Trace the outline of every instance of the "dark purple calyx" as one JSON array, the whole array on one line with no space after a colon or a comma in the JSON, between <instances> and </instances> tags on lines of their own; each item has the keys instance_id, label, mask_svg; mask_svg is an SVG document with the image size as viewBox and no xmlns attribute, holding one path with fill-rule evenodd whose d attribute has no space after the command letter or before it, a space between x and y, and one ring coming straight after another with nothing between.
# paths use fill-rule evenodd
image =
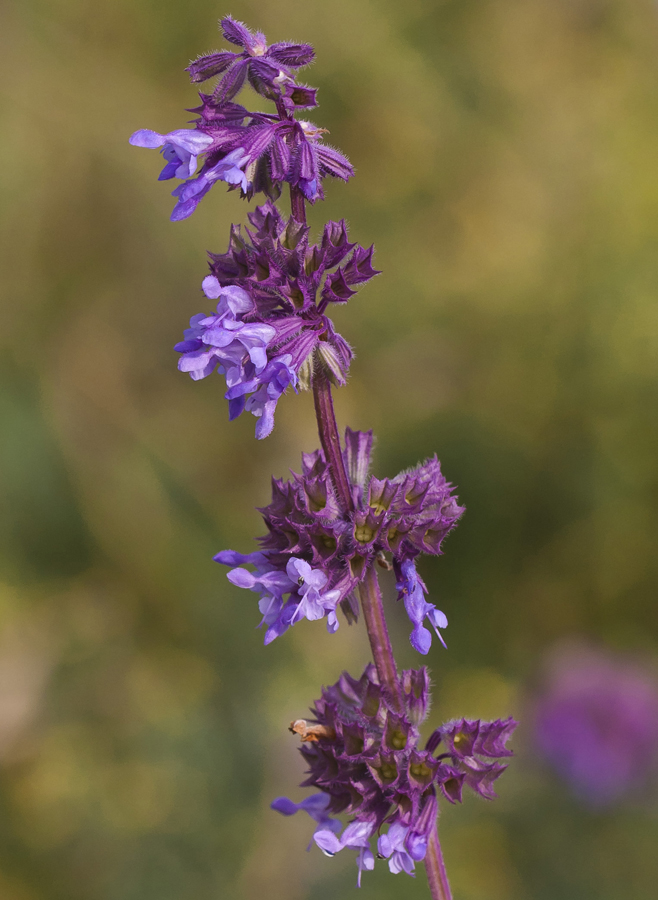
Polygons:
<instances>
[{"instance_id":1,"label":"dark purple calyx","mask_svg":"<svg viewBox=\"0 0 658 900\"><path fill-rule=\"evenodd\" d=\"M505 746L518 724L513 718L509 718L490 722L463 719L450 722L443 725L434 732L427 741L426 750L433 753L437 748L445 750L437 758L450 764L462 779L458 791L451 796L445 791L446 796L454 802L461 799L461 784L465 784L477 793L487 799L492 799L497 796L492 785L507 767L499 760L512 756L513 752Z\"/></svg>"},{"instance_id":2,"label":"dark purple calyx","mask_svg":"<svg viewBox=\"0 0 658 900\"><path fill-rule=\"evenodd\" d=\"M240 227L232 227L227 253L211 255L210 271L223 286L236 285L249 292L255 307L248 318L275 327L276 335L269 345L271 355L293 354L300 377L300 388L310 388L314 372L321 370L336 385L344 384L352 357L351 348L335 329L325 310L330 302L345 302L349 297L335 297L333 278L340 277L354 295L356 288L379 273L370 264L373 248L366 249L348 239L345 222L330 222L325 226L321 239L313 245L309 240L309 229L290 218L284 218L276 206L268 201L249 215L250 227L243 233Z\"/></svg>"},{"instance_id":3,"label":"dark purple calyx","mask_svg":"<svg viewBox=\"0 0 658 900\"><path fill-rule=\"evenodd\" d=\"M199 83L217 76L221 76L213 93L213 100L218 106L231 101L247 81L257 93L271 100L277 100L281 95L281 88L292 85L302 90L309 90L303 86L295 85L291 71L313 63L315 54L311 45L280 42L268 46L265 36L260 32L253 33L244 24L226 16L220 23L224 39L241 49L237 51L224 50L201 56L187 67L192 82ZM300 106L316 105L306 97L300 100Z\"/></svg>"}]
</instances>

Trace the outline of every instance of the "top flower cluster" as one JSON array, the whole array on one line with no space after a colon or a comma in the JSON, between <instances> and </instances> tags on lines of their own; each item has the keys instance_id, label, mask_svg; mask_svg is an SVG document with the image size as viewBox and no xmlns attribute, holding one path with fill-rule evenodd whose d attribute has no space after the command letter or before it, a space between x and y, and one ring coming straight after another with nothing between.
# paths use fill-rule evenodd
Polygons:
<instances>
[{"instance_id":1,"label":"top flower cluster","mask_svg":"<svg viewBox=\"0 0 658 900\"><path fill-rule=\"evenodd\" d=\"M221 76L212 94L200 93L201 105L192 111L200 114L193 129L180 129L164 134L145 129L137 130L130 139L134 146L161 148L166 163L159 177L163 181L176 177L184 181L172 192L177 201L171 217L175 221L189 217L215 182L222 181L248 198L261 192L273 200L278 199L284 182L293 185L312 203L324 197L322 181L328 174L346 180L355 173L346 157L322 141L323 130L309 121L295 118L295 111L316 107L316 89L298 83L293 75L294 71L310 64L315 57L311 45L280 42L268 46L263 33L253 33L241 23L227 17L219 22L225 39L242 50L236 51L223 50L200 57L186 68L193 82L200 83L216 76ZM251 112L233 101L247 81L258 94L275 103L276 113ZM196 174L201 157L201 170Z\"/></svg>"}]
</instances>

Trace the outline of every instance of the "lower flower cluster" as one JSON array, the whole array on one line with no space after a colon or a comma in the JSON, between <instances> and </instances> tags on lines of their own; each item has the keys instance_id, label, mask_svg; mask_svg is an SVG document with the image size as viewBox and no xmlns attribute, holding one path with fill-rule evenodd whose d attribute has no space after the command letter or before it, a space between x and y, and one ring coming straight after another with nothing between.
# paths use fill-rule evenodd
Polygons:
<instances>
[{"instance_id":1,"label":"lower flower cluster","mask_svg":"<svg viewBox=\"0 0 658 900\"><path fill-rule=\"evenodd\" d=\"M261 510L269 534L260 539L262 551L245 555L230 550L216 554L216 562L235 567L227 576L233 584L259 593L267 644L303 618L314 620L326 617L330 633L338 629L337 608L339 603L350 620L359 613L353 592L375 561L396 571L398 598L403 600L413 627L409 640L417 651L427 655L433 638L424 623L428 622L444 643L439 630L447 627L447 617L426 599L427 588L416 571L415 558L422 552L440 555L442 539L452 530L463 512L442 472L436 457L392 479L378 479L368 476L373 433L346 430L344 460L356 508L346 512L340 509L323 451L302 455L302 474L293 473L292 481L273 480L272 502ZM242 567L246 563L256 567L253 573ZM387 562L386 554L392 555L392 564Z\"/></svg>"},{"instance_id":2,"label":"lower flower cluster","mask_svg":"<svg viewBox=\"0 0 658 900\"><path fill-rule=\"evenodd\" d=\"M378 857L388 859L390 872L414 874L415 863L424 859L437 814L439 793L452 803L461 802L464 785L487 799L494 798L493 783L507 767L500 760L513 754L505 746L517 723L511 718L489 722L462 720L449 722L434 731L421 749L419 726L427 715L429 700L429 680L427 668L403 671L401 681L405 709L398 709L379 681L374 664L369 664L358 681L344 672L336 684L324 690L312 709L313 721L297 720L290 726L302 739L301 753L308 767L308 776L301 786L320 790L297 804L285 797L274 799L271 808L287 816L303 809L318 823L312 840L329 857L346 848L357 850L358 884L363 870L374 869L375 859L371 841L377 835L376 848ZM352 817L345 828L332 816L342 813Z\"/></svg>"}]
</instances>

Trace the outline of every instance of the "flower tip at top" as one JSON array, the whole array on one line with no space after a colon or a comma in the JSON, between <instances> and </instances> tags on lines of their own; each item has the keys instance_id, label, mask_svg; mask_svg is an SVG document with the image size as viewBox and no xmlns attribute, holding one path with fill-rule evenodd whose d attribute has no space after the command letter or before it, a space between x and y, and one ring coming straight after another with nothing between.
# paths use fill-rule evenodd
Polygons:
<instances>
[{"instance_id":1,"label":"flower tip at top","mask_svg":"<svg viewBox=\"0 0 658 900\"><path fill-rule=\"evenodd\" d=\"M245 24L234 19L230 15L220 19L219 26L225 39L230 43L240 47L255 57L261 57L268 55L281 64L294 68L304 67L312 63L315 57L315 53L312 45L287 42L279 42L272 45L268 48L265 35L260 32L253 33Z\"/></svg>"},{"instance_id":2,"label":"flower tip at top","mask_svg":"<svg viewBox=\"0 0 658 900\"><path fill-rule=\"evenodd\" d=\"M252 33L242 22L226 17L219 23L224 37L237 48L203 55L186 67L192 81L198 84L219 75L219 80L212 94L200 93L202 105L191 111L200 114L193 129L181 129L164 135L145 129L135 132L130 140L133 145L151 148L161 147L167 163L160 175L160 181L176 177L186 181L173 192L178 201L170 219L179 221L190 216L214 183L224 181L230 189L239 188L243 197L249 200L256 193L262 193L276 201L286 183L300 191L307 201L313 203L324 198L323 179L330 176L347 180L355 173L347 157L322 142L323 129L295 117L296 111L317 107L317 89L297 82L294 71L310 64L314 58L313 48L307 44L280 42L269 45L261 32ZM247 83L257 94L276 104L276 113L252 112L232 101ZM194 179L199 154L204 154L201 173Z\"/></svg>"}]
</instances>

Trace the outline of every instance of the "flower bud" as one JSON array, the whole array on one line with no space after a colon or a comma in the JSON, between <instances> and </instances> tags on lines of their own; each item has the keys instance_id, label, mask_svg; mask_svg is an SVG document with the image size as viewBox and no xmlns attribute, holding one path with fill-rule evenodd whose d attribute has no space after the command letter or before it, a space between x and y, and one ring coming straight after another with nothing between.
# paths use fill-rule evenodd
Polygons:
<instances>
[{"instance_id":1,"label":"flower bud","mask_svg":"<svg viewBox=\"0 0 658 900\"><path fill-rule=\"evenodd\" d=\"M340 386L345 384L347 372L339 355L333 347L325 341L320 341L316 349L315 354L318 363L323 371L334 385Z\"/></svg>"}]
</instances>

